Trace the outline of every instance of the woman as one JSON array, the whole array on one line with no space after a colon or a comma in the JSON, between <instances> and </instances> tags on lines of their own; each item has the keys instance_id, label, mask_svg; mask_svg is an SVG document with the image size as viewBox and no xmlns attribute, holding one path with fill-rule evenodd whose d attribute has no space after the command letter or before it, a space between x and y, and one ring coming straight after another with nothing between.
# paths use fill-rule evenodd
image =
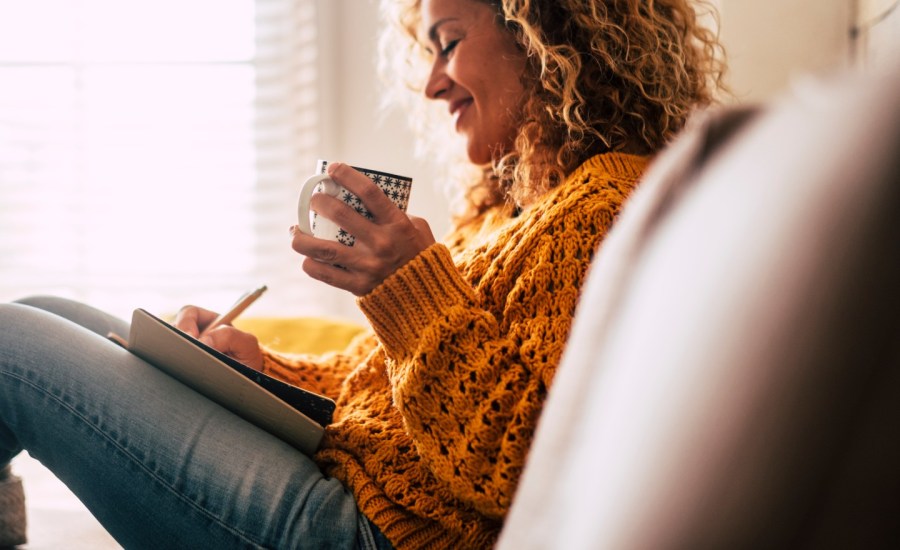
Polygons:
<instances>
[{"instance_id":1,"label":"woman","mask_svg":"<svg viewBox=\"0 0 900 550\"><path fill-rule=\"evenodd\" d=\"M316 196L314 208L358 237L354 248L292 232L292 249L306 257L302 268L313 278L354 293L373 330L339 354L321 358L281 356L258 346L254 337L226 325L208 333L206 342L254 367L337 399L335 419L312 460L233 416L60 315L101 334L128 327L86 307L46 298L0 308L5 333L0 338L0 465L24 446L57 473L125 546L418 547L483 548L495 542L511 502L541 408L563 350L583 280L593 254L652 155L680 128L691 109L711 102L720 76L715 39L699 26L687 0L593 0L569 1L385 0L385 11L407 40L402 63L427 62L419 91L449 114L449 129L462 137L469 162L480 174L464 188L467 207L444 244L436 243L426 223L396 210L368 179L341 163L328 166L333 178L362 198L375 220L367 221L330 197ZM186 306L175 325L195 335L213 319L213 312Z\"/></svg>"}]
</instances>

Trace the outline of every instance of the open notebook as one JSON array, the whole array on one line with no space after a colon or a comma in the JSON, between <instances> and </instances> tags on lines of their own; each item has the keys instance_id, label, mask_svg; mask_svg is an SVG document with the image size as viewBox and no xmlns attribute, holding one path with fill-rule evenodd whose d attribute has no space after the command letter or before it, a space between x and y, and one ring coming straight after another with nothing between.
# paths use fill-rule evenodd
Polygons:
<instances>
[{"instance_id":1,"label":"open notebook","mask_svg":"<svg viewBox=\"0 0 900 550\"><path fill-rule=\"evenodd\" d=\"M333 401L325 397L281 381L259 372L209 347L143 309L136 309L133 314L130 334L126 346L129 351L207 397L309 455L315 452L324 433L324 427L330 423L335 406Z\"/></svg>"}]
</instances>

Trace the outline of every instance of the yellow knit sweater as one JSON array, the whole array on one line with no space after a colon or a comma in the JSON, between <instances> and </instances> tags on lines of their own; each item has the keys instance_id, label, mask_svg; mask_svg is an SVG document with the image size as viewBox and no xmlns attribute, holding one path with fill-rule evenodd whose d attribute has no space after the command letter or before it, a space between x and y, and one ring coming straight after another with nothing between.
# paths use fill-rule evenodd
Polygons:
<instances>
[{"instance_id":1,"label":"yellow knit sweater","mask_svg":"<svg viewBox=\"0 0 900 550\"><path fill-rule=\"evenodd\" d=\"M434 244L357 302L375 331L358 339L344 352L323 357L281 356L265 351L265 371L293 383L333 397L339 406L315 459L326 472L342 481L354 494L360 509L397 548L488 548L495 542L512 500L547 390L553 379L571 325L580 289L593 254L646 165L643 157L607 153L590 159L535 205L512 219L495 210L452 234L445 244Z\"/></svg>"}]
</instances>

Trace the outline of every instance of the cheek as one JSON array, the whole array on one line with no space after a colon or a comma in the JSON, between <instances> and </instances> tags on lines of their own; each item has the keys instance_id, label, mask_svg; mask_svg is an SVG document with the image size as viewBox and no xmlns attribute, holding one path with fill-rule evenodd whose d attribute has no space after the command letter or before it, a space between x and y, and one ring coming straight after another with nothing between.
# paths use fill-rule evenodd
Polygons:
<instances>
[{"instance_id":1,"label":"cheek","mask_svg":"<svg viewBox=\"0 0 900 550\"><path fill-rule=\"evenodd\" d=\"M492 114L493 123L497 125L498 130L506 134L514 134L519 125L521 117L521 109L524 96L524 91L520 83L518 74L509 73L504 80L498 80L495 85ZM507 141L511 141L510 137Z\"/></svg>"},{"instance_id":2,"label":"cheek","mask_svg":"<svg viewBox=\"0 0 900 550\"><path fill-rule=\"evenodd\" d=\"M507 119L518 112L524 97L524 89L521 81L525 68L525 63L521 56L508 54L497 57L497 62L488 68L486 73L490 77L486 83L493 103L506 114Z\"/></svg>"}]
</instances>

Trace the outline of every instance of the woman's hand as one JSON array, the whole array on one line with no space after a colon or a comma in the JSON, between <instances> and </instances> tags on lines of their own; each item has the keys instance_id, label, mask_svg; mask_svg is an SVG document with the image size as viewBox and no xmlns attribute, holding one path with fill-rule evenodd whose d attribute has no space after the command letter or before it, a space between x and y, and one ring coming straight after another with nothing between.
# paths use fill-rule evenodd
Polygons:
<instances>
[{"instance_id":1,"label":"woman's hand","mask_svg":"<svg viewBox=\"0 0 900 550\"><path fill-rule=\"evenodd\" d=\"M405 214L365 175L344 164L335 163L328 166L328 174L335 181L359 197L374 219L368 220L342 201L322 193L315 194L311 200L311 208L320 215L331 220L355 237L355 245L350 247L334 241L315 238L302 233L296 226L291 227L293 249L306 257L302 265L303 270L313 278L360 296L367 294L393 273L435 242L434 236L425 220Z\"/></svg>"},{"instance_id":2,"label":"woman's hand","mask_svg":"<svg viewBox=\"0 0 900 550\"><path fill-rule=\"evenodd\" d=\"M263 359L257 338L253 335L229 325L218 326L201 337L201 331L213 321L218 315L214 312L194 306L184 306L178 313L174 323L175 327L196 338L205 344L238 361L256 370L261 371L263 366Z\"/></svg>"}]
</instances>

